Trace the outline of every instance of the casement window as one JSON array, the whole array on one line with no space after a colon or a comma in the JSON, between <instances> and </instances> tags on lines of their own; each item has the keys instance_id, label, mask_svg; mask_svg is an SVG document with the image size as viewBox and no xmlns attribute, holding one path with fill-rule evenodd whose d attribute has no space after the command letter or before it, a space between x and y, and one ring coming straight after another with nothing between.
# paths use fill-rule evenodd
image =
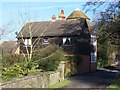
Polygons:
<instances>
[{"instance_id":1,"label":"casement window","mask_svg":"<svg viewBox=\"0 0 120 90\"><path fill-rule=\"evenodd\" d=\"M69 45L71 42L71 38L69 37L64 37L63 40L63 45Z\"/></svg>"},{"instance_id":2,"label":"casement window","mask_svg":"<svg viewBox=\"0 0 120 90\"><path fill-rule=\"evenodd\" d=\"M96 52L91 52L91 60L92 64L94 62L96 62Z\"/></svg>"},{"instance_id":3,"label":"casement window","mask_svg":"<svg viewBox=\"0 0 120 90\"><path fill-rule=\"evenodd\" d=\"M92 35L91 36L91 44L95 46L97 45L97 43L96 36Z\"/></svg>"},{"instance_id":4,"label":"casement window","mask_svg":"<svg viewBox=\"0 0 120 90\"><path fill-rule=\"evenodd\" d=\"M48 38L44 38L43 40L43 44L49 44L49 42Z\"/></svg>"},{"instance_id":5,"label":"casement window","mask_svg":"<svg viewBox=\"0 0 120 90\"><path fill-rule=\"evenodd\" d=\"M31 46L32 42L31 44L31 39L25 39L24 43L26 47L27 46Z\"/></svg>"}]
</instances>

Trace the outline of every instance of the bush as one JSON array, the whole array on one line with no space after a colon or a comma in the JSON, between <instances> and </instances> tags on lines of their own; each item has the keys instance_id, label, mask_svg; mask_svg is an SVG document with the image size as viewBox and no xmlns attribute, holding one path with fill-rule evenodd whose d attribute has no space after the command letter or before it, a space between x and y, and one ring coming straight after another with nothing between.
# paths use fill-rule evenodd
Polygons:
<instances>
[{"instance_id":1,"label":"bush","mask_svg":"<svg viewBox=\"0 0 120 90\"><path fill-rule=\"evenodd\" d=\"M100 65L100 67L104 67L108 65L108 58L107 51L99 51L98 54L98 61Z\"/></svg>"},{"instance_id":2,"label":"bush","mask_svg":"<svg viewBox=\"0 0 120 90\"><path fill-rule=\"evenodd\" d=\"M18 55L8 55L4 56L3 60L4 62L4 66L3 70L2 75L3 80L8 80L12 78L18 77L22 77L27 75L34 74L38 73L42 71L54 71L58 68L60 61L65 59L64 56L64 54L62 50L59 46L55 46L56 45L52 46L48 46L48 47L41 50L40 49L33 53L33 56L32 61L25 61L23 57L20 55L16 56ZM14 56L16 57L13 57Z\"/></svg>"},{"instance_id":3,"label":"bush","mask_svg":"<svg viewBox=\"0 0 120 90\"><path fill-rule=\"evenodd\" d=\"M44 71L55 71L57 69L60 62L60 61L66 59L64 57L64 53L60 50L59 50L55 52L54 53L47 57L37 61L36 64L38 64L39 62L38 68L43 70Z\"/></svg>"},{"instance_id":4,"label":"bush","mask_svg":"<svg viewBox=\"0 0 120 90\"><path fill-rule=\"evenodd\" d=\"M77 74L77 69L79 65L82 61L82 57L80 56L67 56L65 57L66 59L65 72L65 76L67 77L73 75L73 74Z\"/></svg>"},{"instance_id":5,"label":"bush","mask_svg":"<svg viewBox=\"0 0 120 90\"><path fill-rule=\"evenodd\" d=\"M50 45L45 48L41 49L42 48L37 48L33 51L33 55L32 60L34 61L39 60L43 58L48 56L53 53L60 48L59 46L55 45Z\"/></svg>"},{"instance_id":6,"label":"bush","mask_svg":"<svg viewBox=\"0 0 120 90\"><path fill-rule=\"evenodd\" d=\"M8 68L3 68L2 77L3 80L9 80L16 77L20 77L27 76L28 75L37 73L41 71L40 69L36 69L34 66L30 68L27 66L29 66L29 62L24 62L22 63L17 63L12 66Z\"/></svg>"},{"instance_id":7,"label":"bush","mask_svg":"<svg viewBox=\"0 0 120 90\"><path fill-rule=\"evenodd\" d=\"M23 55L13 54L3 54L2 59L3 68L4 67L9 67L14 64L16 63L25 62L25 59Z\"/></svg>"}]
</instances>

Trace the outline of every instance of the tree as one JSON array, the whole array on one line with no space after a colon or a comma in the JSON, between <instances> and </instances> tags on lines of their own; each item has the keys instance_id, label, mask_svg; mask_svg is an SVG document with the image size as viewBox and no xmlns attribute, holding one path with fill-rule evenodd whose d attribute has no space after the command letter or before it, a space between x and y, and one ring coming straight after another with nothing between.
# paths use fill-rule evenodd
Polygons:
<instances>
[{"instance_id":1,"label":"tree","mask_svg":"<svg viewBox=\"0 0 120 90\"><path fill-rule=\"evenodd\" d=\"M34 50L35 52L36 46L40 41L41 40L41 36L43 36L43 35L49 26L50 25L51 25L52 22L44 29L41 35L40 35L35 39L33 41L33 33L37 32L37 28L36 30L35 27L33 31L34 24L32 23L34 22L30 22L32 18L32 17L29 12L30 11L26 12L25 11L25 16L21 14L19 14L21 19L22 20L16 23L17 24L21 26L20 22L23 24L21 25L25 25L21 27L28 29L27 30L28 36L28 38L26 37L25 39L23 32L22 31L18 31L20 32L15 34L17 34L18 37L19 35L18 39L19 45L20 47L22 42L22 47L24 45L25 45L25 47L26 51L26 53L24 52L20 49L20 51L24 56L26 61L31 61L33 54ZM29 40L30 43L29 44L31 45L26 45L25 44L25 42L29 42L28 41L26 41L26 39L30 39ZM42 25L41 27L43 27Z\"/></svg>"},{"instance_id":2,"label":"tree","mask_svg":"<svg viewBox=\"0 0 120 90\"><path fill-rule=\"evenodd\" d=\"M120 1L116 2L104 2L100 0L97 1L93 2L89 2L85 3L84 8L85 10L86 8L86 12L91 11L94 13L102 6L103 8L103 6L107 6L105 10L106 11L102 11L102 9L100 13L100 18L98 18L95 22L94 29L97 33L98 49L98 59L101 59L99 58L103 59L104 62L107 58L108 59L110 58L105 56L110 56L110 51L111 53L116 52L118 53L115 53L119 56L120 40L120 29L119 31L120 25Z\"/></svg>"}]
</instances>

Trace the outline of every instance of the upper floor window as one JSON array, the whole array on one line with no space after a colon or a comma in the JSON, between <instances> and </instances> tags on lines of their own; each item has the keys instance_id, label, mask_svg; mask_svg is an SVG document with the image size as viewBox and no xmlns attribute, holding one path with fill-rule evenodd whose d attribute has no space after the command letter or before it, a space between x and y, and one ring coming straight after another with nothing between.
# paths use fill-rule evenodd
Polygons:
<instances>
[{"instance_id":1,"label":"upper floor window","mask_svg":"<svg viewBox=\"0 0 120 90\"><path fill-rule=\"evenodd\" d=\"M49 44L49 42L48 38L44 38L43 40L43 44Z\"/></svg>"},{"instance_id":2,"label":"upper floor window","mask_svg":"<svg viewBox=\"0 0 120 90\"><path fill-rule=\"evenodd\" d=\"M95 46L96 46L97 42L96 36L95 35L91 35L91 44Z\"/></svg>"},{"instance_id":3,"label":"upper floor window","mask_svg":"<svg viewBox=\"0 0 120 90\"><path fill-rule=\"evenodd\" d=\"M31 46L32 42L31 44L31 39L25 39L24 43L26 47L27 46Z\"/></svg>"},{"instance_id":4,"label":"upper floor window","mask_svg":"<svg viewBox=\"0 0 120 90\"><path fill-rule=\"evenodd\" d=\"M63 40L63 45L69 45L71 42L71 38L69 37L64 37Z\"/></svg>"}]
</instances>

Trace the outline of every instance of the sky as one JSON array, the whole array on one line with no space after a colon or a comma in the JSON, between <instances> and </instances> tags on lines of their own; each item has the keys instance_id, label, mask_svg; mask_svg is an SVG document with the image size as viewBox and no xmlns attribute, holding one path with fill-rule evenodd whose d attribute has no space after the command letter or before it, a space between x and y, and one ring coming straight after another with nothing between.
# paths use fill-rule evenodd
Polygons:
<instances>
[{"instance_id":1,"label":"sky","mask_svg":"<svg viewBox=\"0 0 120 90\"><path fill-rule=\"evenodd\" d=\"M50 18L54 15L56 15L58 18L58 14L59 14L61 9L63 9L65 13L65 15L66 17L72 13L76 8L78 8L90 18L91 20L92 21L95 16L92 12L85 13L85 10L83 10L83 6L82 5L86 2L82 2L79 0L68 0L72 2L65 2L62 0L60 0L64 2L57 2L53 0L50 0L53 2L51 2L47 0L45 0L45 2L40 1L36 0L24 0L24 3L23 0L8 0L10 1L6 0L3 0L1 4L0 2L0 9L2 9L0 15L0 21L2 21L2 23L0 25L4 30L5 28L5 36L0 38L3 41L12 40L16 40L15 36L15 32L19 32L24 24L24 23L28 22L32 22L47 21L52 19ZM100 10L105 9L105 7L101 7ZM85 0L83 1L87 1L89 0Z\"/></svg>"}]
</instances>

